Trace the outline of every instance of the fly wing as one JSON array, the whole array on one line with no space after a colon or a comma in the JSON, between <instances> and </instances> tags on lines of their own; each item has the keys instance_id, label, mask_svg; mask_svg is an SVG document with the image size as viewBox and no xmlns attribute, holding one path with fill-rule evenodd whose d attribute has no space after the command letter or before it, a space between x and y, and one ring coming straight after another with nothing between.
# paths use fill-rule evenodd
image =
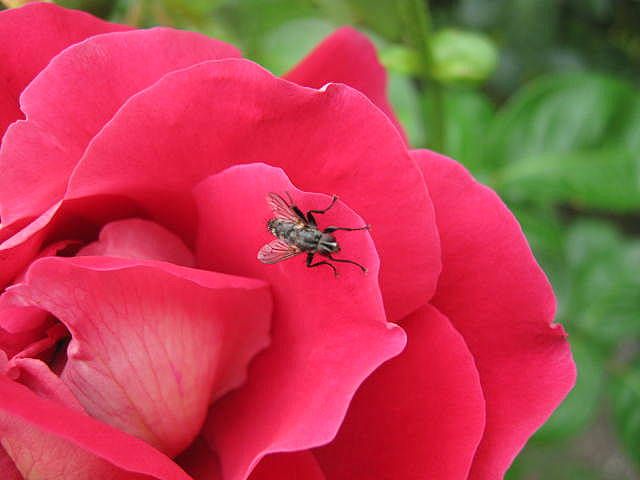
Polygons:
<instances>
[{"instance_id":1,"label":"fly wing","mask_svg":"<svg viewBox=\"0 0 640 480\"><path fill-rule=\"evenodd\" d=\"M295 212L292 208L291 204L281 196L278 194L270 191L267 195L267 202L272 210L276 218L277 218L292 222L298 223L302 220Z\"/></svg>"},{"instance_id":2,"label":"fly wing","mask_svg":"<svg viewBox=\"0 0 640 480\"><path fill-rule=\"evenodd\" d=\"M269 264L274 264L282 261L297 255L302 252L296 247L288 244L280 239L276 239L265 245L259 250L257 257L262 263Z\"/></svg>"}]
</instances>

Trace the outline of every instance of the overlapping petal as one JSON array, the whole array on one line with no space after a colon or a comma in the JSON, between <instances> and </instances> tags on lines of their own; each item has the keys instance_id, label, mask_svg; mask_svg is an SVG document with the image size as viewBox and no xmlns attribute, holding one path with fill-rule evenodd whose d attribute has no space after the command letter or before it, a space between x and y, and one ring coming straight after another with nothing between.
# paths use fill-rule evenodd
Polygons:
<instances>
[{"instance_id":1,"label":"overlapping petal","mask_svg":"<svg viewBox=\"0 0 640 480\"><path fill-rule=\"evenodd\" d=\"M315 454L328 478L332 480L372 479L433 480L466 479L477 447L484 429L484 400L474 360L463 339L446 318L428 304L401 321L408 337L407 348L397 357L383 365L367 379L354 398L346 418L336 439L326 446L316 450Z\"/></svg>"},{"instance_id":2,"label":"overlapping petal","mask_svg":"<svg viewBox=\"0 0 640 480\"><path fill-rule=\"evenodd\" d=\"M197 436L211 401L243 381L247 363L255 353L267 345L271 303L267 287L262 282L176 266L166 263L99 257L47 258L32 263L24 282L10 287L5 294L16 305L37 306L51 312L66 325L73 337L67 351L68 359L60 377L89 414L94 417L145 440L171 456L179 453Z\"/></svg>"},{"instance_id":3,"label":"overlapping petal","mask_svg":"<svg viewBox=\"0 0 640 480\"><path fill-rule=\"evenodd\" d=\"M12 9L0 12L0 143L2 143L2 136L10 123L23 117L19 107L19 97L26 86L47 64L53 57L66 47L98 34L128 29L129 27L105 22L83 12L65 9L48 3L33 3L18 9Z\"/></svg>"},{"instance_id":4,"label":"overlapping petal","mask_svg":"<svg viewBox=\"0 0 640 480\"><path fill-rule=\"evenodd\" d=\"M195 263L194 255L176 234L151 221L136 218L132 218L107 223L101 230L99 240L84 247L77 254L83 256L114 256L134 259L149 260L159 260L179 265L193 267Z\"/></svg>"},{"instance_id":5,"label":"overlapping petal","mask_svg":"<svg viewBox=\"0 0 640 480\"><path fill-rule=\"evenodd\" d=\"M249 164L230 168L205 180L195 191L200 215L196 257L199 265L219 271L236 273L266 280L271 285L274 298L272 345L253 361L246 384L217 403L202 433L219 453L225 480L244 480L264 454L300 450L328 442L336 433L355 390L378 365L402 351L406 338L400 328L387 323L377 282L378 260L372 240L367 232L336 232L343 250L335 257L355 260L370 268L366 276L354 265L336 263L340 275L337 279L326 265L310 269L305 266L303 255L275 265L263 265L255 257L262 245L275 239L266 229L266 221L273 215L266 202L267 192L288 192L303 210L326 207L331 200L330 196L303 192L292 185L282 170L262 164ZM339 201L330 211L317 217L321 226L333 225L358 227L364 225L364 220Z\"/></svg>"},{"instance_id":6,"label":"overlapping petal","mask_svg":"<svg viewBox=\"0 0 640 480\"><path fill-rule=\"evenodd\" d=\"M82 412L84 412L84 410L69 388L45 363L38 359L30 358L13 358L8 365L9 369L7 373L8 377L26 386L33 392L42 398L53 400L69 408Z\"/></svg>"},{"instance_id":7,"label":"overlapping petal","mask_svg":"<svg viewBox=\"0 0 640 480\"><path fill-rule=\"evenodd\" d=\"M413 151L413 155L422 167L434 203L443 251L443 270L433 304L448 317L464 338L476 362L486 401L487 423L469 478L481 480L501 478L515 456L532 433L544 422L573 386L576 373L564 330L552 323L555 312L555 298L546 277L536 262L516 220L494 192L474 181L470 174L454 161L428 151Z\"/></svg>"},{"instance_id":8,"label":"overlapping petal","mask_svg":"<svg viewBox=\"0 0 640 480\"><path fill-rule=\"evenodd\" d=\"M96 478L114 480L141 480L151 478L161 480L191 480L188 476L171 460L144 442L128 435L75 410L70 409L56 402L39 397L24 386L0 376L0 432L2 436L2 445L26 480L48 479L55 480L84 480L88 478Z\"/></svg>"},{"instance_id":9,"label":"overlapping petal","mask_svg":"<svg viewBox=\"0 0 640 480\"><path fill-rule=\"evenodd\" d=\"M163 28L137 30L96 36L68 48L53 59L25 90L20 99L20 105L27 119L11 126L6 133L0 153L0 214L5 222L39 215L62 197L70 174L89 142L129 97L152 84L167 73L207 60L239 56L239 52L232 46L196 33Z\"/></svg>"},{"instance_id":10,"label":"overlapping petal","mask_svg":"<svg viewBox=\"0 0 640 480\"><path fill-rule=\"evenodd\" d=\"M338 194L374 226L372 233L382 260L381 287L390 319L397 319L423 304L434 291L440 266L440 254L432 207L421 173L409 156L400 137L384 115L357 91L342 85L332 85L323 91L303 88L275 77L251 62L244 60L225 60L204 63L166 76L150 88L131 98L92 142L73 174L68 193L69 198L108 193L133 198L147 209L155 220L193 239L195 214L191 198L185 192L205 177L234 164L263 162L283 168L295 183L306 190Z\"/></svg>"},{"instance_id":11,"label":"overlapping petal","mask_svg":"<svg viewBox=\"0 0 640 480\"><path fill-rule=\"evenodd\" d=\"M208 443L201 435L180 455L175 460L188 474L192 476L194 480L221 480L220 467L219 461L217 456Z\"/></svg>"},{"instance_id":12,"label":"overlapping petal","mask_svg":"<svg viewBox=\"0 0 640 480\"><path fill-rule=\"evenodd\" d=\"M344 27L339 29L314 48L315 49L283 77L289 80L304 86L315 88L320 88L329 83L343 83L352 87L363 93L375 104L386 113L400 132L404 135L402 127L395 117L392 109L387 98L387 73L379 61L375 47L367 36L350 27Z\"/></svg>"},{"instance_id":13,"label":"overlapping petal","mask_svg":"<svg viewBox=\"0 0 640 480\"><path fill-rule=\"evenodd\" d=\"M24 480L24 477L20 473L15 464L11 458L6 452L3 448L0 448L0 470L5 480Z\"/></svg>"},{"instance_id":14,"label":"overlapping petal","mask_svg":"<svg viewBox=\"0 0 640 480\"><path fill-rule=\"evenodd\" d=\"M25 224L21 221L8 225L10 233L5 240L0 243L0 287L4 287L24 271L30 260L36 257L47 235L49 226L54 217L60 205L54 205L41 215Z\"/></svg>"},{"instance_id":15,"label":"overlapping petal","mask_svg":"<svg viewBox=\"0 0 640 480\"><path fill-rule=\"evenodd\" d=\"M325 480L325 477L313 455L310 451L270 455L264 458L258 465L250 477L249 480Z\"/></svg>"}]
</instances>

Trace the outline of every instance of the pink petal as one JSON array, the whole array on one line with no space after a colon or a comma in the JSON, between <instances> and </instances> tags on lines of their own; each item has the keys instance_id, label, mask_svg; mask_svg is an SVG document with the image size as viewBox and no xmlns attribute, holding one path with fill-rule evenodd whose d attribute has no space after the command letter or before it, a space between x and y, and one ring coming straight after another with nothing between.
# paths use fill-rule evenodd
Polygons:
<instances>
[{"instance_id":1,"label":"pink petal","mask_svg":"<svg viewBox=\"0 0 640 480\"><path fill-rule=\"evenodd\" d=\"M84 247L79 251L77 255L110 256L146 260L159 260L190 267L195 265L194 256L178 236L161 226L153 222L140 219L126 219L109 223L101 230L99 240Z\"/></svg>"},{"instance_id":2,"label":"pink petal","mask_svg":"<svg viewBox=\"0 0 640 480\"><path fill-rule=\"evenodd\" d=\"M3 440L2 445L12 458L27 480L46 478L48 480L85 480L90 478L116 480L140 480L152 478L163 480L187 480L191 479L174 462L144 442L53 401L41 398L25 387L0 376L0 430Z\"/></svg>"},{"instance_id":3,"label":"pink petal","mask_svg":"<svg viewBox=\"0 0 640 480\"><path fill-rule=\"evenodd\" d=\"M284 75L286 79L307 87L320 88L329 83L344 83L362 92L391 119L400 133L404 134L402 127L395 117L387 98L387 75L385 69L379 62L375 46L365 35L350 27L344 27L339 29L321 43L291 71Z\"/></svg>"},{"instance_id":4,"label":"pink petal","mask_svg":"<svg viewBox=\"0 0 640 480\"><path fill-rule=\"evenodd\" d=\"M30 261L36 257L48 232L50 224L60 205L55 205L37 218L25 225L19 222L20 228L14 231L13 224L9 225L11 233L0 245L0 288L4 287L22 273Z\"/></svg>"},{"instance_id":5,"label":"pink petal","mask_svg":"<svg viewBox=\"0 0 640 480\"><path fill-rule=\"evenodd\" d=\"M176 266L166 263L99 257L81 257L69 258L47 257L34 262L29 269L24 283L10 287L7 291L18 305L35 305L51 312L66 325L73 337L67 351L68 359L61 378L90 415L144 440L170 455L178 454L196 437L212 400L242 383L247 363L253 355L267 345L271 303L268 290L262 282Z\"/></svg>"},{"instance_id":6,"label":"pink petal","mask_svg":"<svg viewBox=\"0 0 640 480\"><path fill-rule=\"evenodd\" d=\"M357 393L336 439L328 445L315 451L322 468L331 480L366 478L414 480L431 479L466 479L484 428L484 400L474 360L461 336L452 326L448 319L428 304L400 322L408 335L408 345L402 354L383 365L366 381Z\"/></svg>"},{"instance_id":7,"label":"pink petal","mask_svg":"<svg viewBox=\"0 0 640 480\"><path fill-rule=\"evenodd\" d=\"M313 455L310 451L299 452L269 455L260 462L248 480L325 480L325 477Z\"/></svg>"},{"instance_id":8,"label":"pink petal","mask_svg":"<svg viewBox=\"0 0 640 480\"><path fill-rule=\"evenodd\" d=\"M400 318L424 303L434 293L440 266L440 253L431 203L420 171L410 158L398 134L383 115L361 93L342 85L333 85L322 91L307 89L277 78L247 60L224 60L204 63L166 76L155 85L133 97L95 138L73 175L68 195L72 198L109 193L135 199L156 221L183 235L193 234L195 214L189 192L191 187L207 176L234 164L263 162L282 167L295 183L307 190L337 194L374 225L372 233L382 260L381 286L390 319Z\"/></svg>"},{"instance_id":9,"label":"pink petal","mask_svg":"<svg viewBox=\"0 0 640 480\"><path fill-rule=\"evenodd\" d=\"M40 214L62 197L70 174L90 141L129 97L152 84L168 72L186 67L205 60L239 56L239 52L233 47L196 33L162 28L139 30L97 36L68 48L55 58L51 62L26 89L19 100L27 119L12 126L6 133L0 153L0 214L5 222Z\"/></svg>"},{"instance_id":10,"label":"pink petal","mask_svg":"<svg viewBox=\"0 0 640 480\"><path fill-rule=\"evenodd\" d=\"M0 141L9 124L22 117L18 103L19 96L28 83L45 67L52 57L68 46L97 34L127 29L129 27L105 22L83 12L65 9L52 4L35 3L16 9L11 9L0 12Z\"/></svg>"},{"instance_id":11,"label":"pink petal","mask_svg":"<svg viewBox=\"0 0 640 480\"><path fill-rule=\"evenodd\" d=\"M443 271L433 304L448 317L464 338L476 361L487 405L487 425L473 465L470 478L475 479L501 478L515 456L535 430L545 421L574 385L576 372L564 331L561 326L552 323L555 312L555 299L550 285L534 258L517 222L495 193L478 183L456 162L428 151L414 151L413 155L421 165L435 204L437 221L443 247Z\"/></svg>"},{"instance_id":12,"label":"pink petal","mask_svg":"<svg viewBox=\"0 0 640 480\"><path fill-rule=\"evenodd\" d=\"M34 307L24 308L15 308L5 305L4 295L0 295L0 328L5 330L10 333L16 333L37 330L44 325L51 322L50 316L48 312ZM59 252L63 251L68 247L77 245L78 241L63 240L49 245L38 253L33 259L40 258L47 256L56 256ZM17 283L23 280L26 270L25 270L13 280Z\"/></svg>"},{"instance_id":13,"label":"pink petal","mask_svg":"<svg viewBox=\"0 0 640 480\"><path fill-rule=\"evenodd\" d=\"M329 204L330 196L303 192L292 185L282 170L262 164L251 164L231 168L209 178L196 188L195 195L200 213L200 228L196 251L197 263L207 268L265 279L270 283L274 298L272 345L252 362L248 383L217 403L203 431L206 438L214 444L221 460L225 480L244 480L264 454L305 449L330 441L338 429L355 390L378 365L402 351L406 338L400 328L387 323L377 282L378 260L372 240L367 232L336 232L343 250L338 256L356 260L370 268L366 276L354 265L337 264L341 276L336 279L328 267L306 268L302 256L274 265L264 265L255 258L260 246L274 239L264 226L272 214L265 200L268 192L289 192L302 209L321 208ZM317 215L320 225L362 226L366 222L339 201L326 215Z\"/></svg>"},{"instance_id":14,"label":"pink petal","mask_svg":"<svg viewBox=\"0 0 640 480\"><path fill-rule=\"evenodd\" d=\"M24 477L21 475L10 456L9 456L3 448L0 448L0 477L4 480L24 480Z\"/></svg>"},{"instance_id":15,"label":"pink petal","mask_svg":"<svg viewBox=\"0 0 640 480\"><path fill-rule=\"evenodd\" d=\"M10 360L9 364L11 369L8 374L11 378L24 385L39 396L48 399L55 401L77 411L84 412L84 410L67 385L56 375L55 375L45 363L39 360L31 358L18 358Z\"/></svg>"},{"instance_id":16,"label":"pink petal","mask_svg":"<svg viewBox=\"0 0 640 480\"><path fill-rule=\"evenodd\" d=\"M48 247L43 250L42 246L59 238L73 238L62 242L76 243L74 241L95 238L97 226L106 224L116 219L140 216L144 213L129 200L120 196L110 195L102 195L58 202L36 218L26 222L22 220L11 224L6 227L11 233L0 245L0 288L5 286L20 275L34 259L43 253ZM0 224L0 233L4 232L5 226Z\"/></svg>"},{"instance_id":17,"label":"pink petal","mask_svg":"<svg viewBox=\"0 0 640 480\"><path fill-rule=\"evenodd\" d=\"M200 436L181 454L175 460L180 466L196 480L221 480L220 468L219 461L215 452L213 452L204 438Z\"/></svg>"}]
</instances>

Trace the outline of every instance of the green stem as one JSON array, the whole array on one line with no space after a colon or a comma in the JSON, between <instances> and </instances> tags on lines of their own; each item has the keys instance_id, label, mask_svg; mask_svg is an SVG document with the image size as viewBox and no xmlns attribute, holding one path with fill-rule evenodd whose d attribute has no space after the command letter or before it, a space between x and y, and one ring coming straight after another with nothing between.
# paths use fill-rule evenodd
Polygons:
<instances>
[{"instance_id":1,"label":"green stem","mask_svg":"<svg viewBox=\"0 0 640 480\"><path fill-rule=\"evenodd\" d=\"M426 132L426 137L432 149L442 152L445 146L445 126L444 93L443 86L433 78L434 62L431 42L432 34L431 17L428 0L401 0L400 5L407 31L408 40L412 46L419 54L422 64L419 80L423 93L427 92L431 95L432 101L430 106L424 104L423 113L427 126L430 130Z\"/></svg>"}]
</instances>

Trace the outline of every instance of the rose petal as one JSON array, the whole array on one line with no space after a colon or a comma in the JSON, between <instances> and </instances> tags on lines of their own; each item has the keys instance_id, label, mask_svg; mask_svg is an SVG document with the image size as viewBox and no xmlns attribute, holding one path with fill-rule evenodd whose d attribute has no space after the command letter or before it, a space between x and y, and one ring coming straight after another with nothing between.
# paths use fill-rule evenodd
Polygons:
<instances>
[{"instance_id":1,"label":"rose petal","mask_svg":"<svg viewBox=\"0 0 640 480\"><path fill-rule=\"evenodd\" d=\"M332 480L367 478L414 480L431 479L466 479L484 428L484 400L474 360L460 334L453 328L448 319L428 304L400 322L408 336L408 346L399 356L384 364L368 378L356 395L338 435L333 442L316 450L315 454L327 476Z\"/></svg>"},{"instance_id":2,"label":"rose petal","mask_svg":"<svg viewBox=\"0 0 640 480\"><path fill-rule=\"evenodd\" d=\"M105 195L68 200L58 202L41 215L26 224L0 243L0 287L4 287L13 280L43 251L42 247L49 242L54 242L61 238L72 238L85 241L95 238L98 227L117 219L141 216L145 214L132 201L121 196ZM0 224L0 233L4 228Z\"/></svg>"},{"instance_id":3,"label":"rose petal","mask_svg":"<svg viewBox=\"0 0 640 480\"><path fill-rule=\"evenodd\" d=\"M221 480L220 467L216 453L211 450L207 442L203 437L199 436L182 454L175 459L180 466L196 480Z\"/></svg>"},{"instance_id":4,"label":"rose petal","mask_svg":"<svg viewBox=\"0 0 640 480\"><path fill-rule=\"evenodd\" d=\"M10 456L9 456L3 448L0 448L0 475L3 480L24 480L24 477L21 475Z\"/></svg>"},{"instance_id":5,"label":"rose petal","mask_svg":"<svg viewBox=\"0 0 640 480\"><path fill-rule=\"evenodd\" d=\"M433 304L448 317L464 338L476 361L487 405L487 425L473 465L470 479L501 478L530 435L544 422L572 388L576 373L564 330L552 322L555 314L555 298L546 277L536 262L517 222L495 193L478 183L456 162L428 151L414 151L413 155L422 167L435 204L437 221L443 248L443 270Z\"/></svg>"},{"instance_id":6,"label":"rose petal","mask_svg":"<svg viewBox=\"0 0 640 480\"><path fill-rule=\"evenodd\" d=\"M0 288L5 286L23 271L31 260L36 257L48 232L48 228L53 218L59 207L59 204L53 206L33 221L29 222L0 244Z\"/></svg>"},{"instance_id":7,"label":"rose petal","mask_svg":"<svg viewBox=\"0 0 640 480\"><path fill-rule=\"evenodd\" d=\"M48 399L55 401L77 411L84 412L84 410L69 388L65 384L58 376L54 374L46 364L40 360L31 358L18 358L10 361L9 366L14 370L13 375L18 376L15 380L24 385L39 396Z\"/></svg>"},{"instance_id":8,"label":"rose petal","mask_svg":"<svg viewBox=\"0 0 640 480\"><path fill-rule=\"evenodd\" d=\"M140 202L156 221L181 234L193 233L194 213L191 197L184 193L205 177L233 164L263 162L283 167L295 183L309 191L336 193L373 225L372 234L382 261L381 284L386 308L391 319L400 318L425 303L434 291L440 267L440 253L431 203L421 173L409 156L399 136L386 119L361 93L342 85L331 85L324 91L306 89L275 77L249 61L236 59L204 63L166 76L156 84L132 98L95 138L74 172L68 194L70 198L109 193L127 196Z\"/></svg>"},{"instance_id":9,"label":"rose petal","mask_svg":"<svg viewBox=\"0 0 640 480\"><path fill-rule=\"evenodd\" d=\"M383 110L399 131L404 136L402 127L395 117L387 98L387 75L385 69L379 62L375 46L365 35L350 27L344 27L339 29L321 43L302 61L283 77L301 85L314 88L320 88L329 83L343 83L352 87L363 93L377 106Z\"/></svg>"},{"instance_id":10,"label":"rose petal","mask_svg":"<svg viewBox=\"0 0 640 480\"><path fill-rule=\"evenodd\" d=\"M41 398L23 386L0 376L0 433L2 437L2 445L10 455L27 480L45 478L49 480L84 480L91 478L118 480L142 480L150 477L163 480L191 480L188 476L171 460L142 441L55 402Z\"/></svg>"},{"instance_id":11,"label":"rose petal","mask_svg":"<svg viewBox=\"0 0 640 480\"><path fill-rule=\"evenodd\" d=\"M194 256L178 236L161 226L153 222L140 219L126 219L109 223L101 230L99 240L84 247L78 252L78 256L92 255L97 256L111 256L145 260L158 260L180 265L191 267L195 265Z\"/></svg>"},{"instance_id":12,"label":"rose petal","mask_svg":"<svg viewBox=\"0 0 640 480\"><path fill-rule=\"evenodd\" d=\"M19 96L28 83L45 67L51 58L68 46L97 34L127 29L130 27L105 22L83 12L65 9L52 4L40 3L33 3L17 9L11 9L0 12L0 92L0 142L5 131L9 124L22 117L18 103Z\"/></svg>"},{"instance_id":13,"label":"rose petal","mask_svg":"<svg viewBox=\"0 0 640 480\"><path fill-rule=\"evenodd\" d=\"M264 458L258 465L249 478L253 480L325 480L325 476L319 466L312 453L308 451L270 455Z\"/></svg>"},{"instance_id":14,"label":"rose petal","mask_svg":"<svg viewBox=\"0 0 640 480\"><path fill-rule=\"evenodd\" d=\"M185 448L197 435L212 399L239 385L244 379L246 365L251 357L267 343L271 304L268 290L262 282L176 266L166 263L99 257L82 257L68 258L46 257L31 264L24 283L10 287L7 291L17 305L35 305L49 311L67 326L73 337L67 351L68 359L61 377L88 413L94 417L145 440L170 455L175 455Z\"/></svg>"},{"instance_id":15,"label":"rose petal","mask_svg":"<svg viewBox=\"0 0 640 480\"><path fill-rule=\"evenodd\" d=\"M6 133L0 153L0 214L5 222L40 214L62 197L70 174L89 142L130 96L152 84L168 72L186 67L205 60L240 56L234 47L196 33L163 28L139 30L97 36L70 47L54 58L26 89L19 100L27 119L12 125Z\"/></svg>"},{"instance_id":16,"label":"rose petal","mask_svg":"<svg viewBox=\"0 0 640 480\"><path fill-rule=\"evenodd\" d=\"M8 332L0 327L0 360L4 356L9 358L21 351L33 342L40 338L40 330L21 332L17 334ZM0 372L4 369L0 368Z\"/></svg>"},{"instance_id":17,"label":"rose petal","mask_svg":"<svg viewBox=\"0 0 640 480\"><path fill-rule=\"evenodd\" d=\"M336 257L351 258L367 266L370 272L366 275L353 265L337 264L341 276L336 279L328 267L305 268L303 255L275 265L261 264L255 256L262 245L274 239L265 228L266 221L272 214L266 202L266 193L288 191L303 209L326 207L331 200L330 196L302 192L292 185L282 170L261 163L233 167L209 178L196 188L195 196L200 212L200 229L196 252L197 263L205 267L265 279L271 284L274 300L272 345L252 362L248 382L216 404L202 434L215 445L221 460L225 480L243 480L266 453L306 449L329 441L336 433L355 390L376 367L402 350L406 339L401 329L387 323L377 281L378 259L368 232L336 232L343 250ZM363 220L339 201L328 213L317 216L321 225L362 226Z\"/></svg>"}]
</instances>

